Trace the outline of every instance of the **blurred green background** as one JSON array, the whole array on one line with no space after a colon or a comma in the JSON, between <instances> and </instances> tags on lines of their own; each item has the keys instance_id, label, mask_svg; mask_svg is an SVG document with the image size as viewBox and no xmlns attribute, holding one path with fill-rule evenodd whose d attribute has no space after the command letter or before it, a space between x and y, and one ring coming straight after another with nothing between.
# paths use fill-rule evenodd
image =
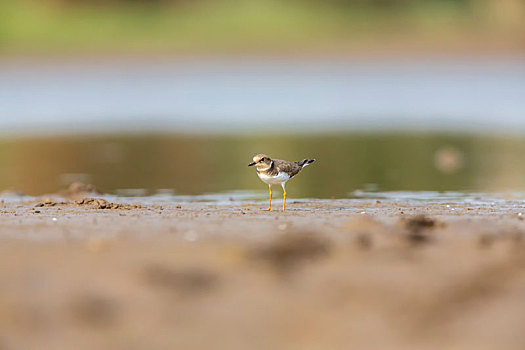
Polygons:
<instances>
[{"instance_id":1,"label":"blurred green background","mask_svg":"<svg viewBox=\"0 0 525 350\"><path fill-rule=\"evenodd\" d=\"M267 190L267 186L258 179L254 169L247 167L253 155L263 151L272 157L294 160L317 158L316 162L291 181L288 189L291 197L345 198L357 189L377 191L417 191L421 190L444 191L507 191L525 188L525 164L521 161L525 150L525 140L519 137L509 138L450 135L362 133L348 134L277 136L260 135L236 136L172 135L143 135L17 139L0 142L0 188L18 190L31 195L38 195L54 192L76 181L94 183L105 193L154 195L167 189L177 194L196 194L241 190ZM138 192L120 190L143 189Z\"/></svg>"},{"instance_id":2,"label":"blurred green background","mask_svg":"<svg viewBox=\"0 0 525 350\"><path fill-rule=\"evenodd\" d=\"M191 0L1 0L0 5L0 50L4 53L128 53L143 54L160 53L287 52L308 51L320 53L348 53L357 50L381 50L400 51L404 48L415 50L441 49L472 50L522 50L525 45L525 2L521 0Z\"/></svg>"}]
</instances>

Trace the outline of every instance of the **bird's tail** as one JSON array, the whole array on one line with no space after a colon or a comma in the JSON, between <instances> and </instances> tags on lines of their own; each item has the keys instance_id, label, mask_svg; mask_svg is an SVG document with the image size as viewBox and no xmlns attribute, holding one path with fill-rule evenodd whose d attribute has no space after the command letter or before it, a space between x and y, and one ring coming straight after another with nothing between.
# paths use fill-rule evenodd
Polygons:
<instances>
[{"instance_id":1,"label":"bird's tail","mask_svg":"<svg viewBox=\"0 0 525 350\"><path fill-rule=\"evenodd\" d=\"M304 159L304 160L299 162L299 165L303 167L304 167L314 162L316 160L314 159Z\"/></svg>"}]
</instances>

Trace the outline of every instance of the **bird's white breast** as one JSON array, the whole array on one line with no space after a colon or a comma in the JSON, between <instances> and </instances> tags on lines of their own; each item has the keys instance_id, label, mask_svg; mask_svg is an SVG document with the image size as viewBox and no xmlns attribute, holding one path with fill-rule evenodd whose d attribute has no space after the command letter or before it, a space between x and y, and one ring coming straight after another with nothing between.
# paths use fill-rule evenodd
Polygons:
<instances>
[{"instance_id":1,"label":"bird's white breast","mask_svg":"<svg viewBox=\"0 0 525 350\"><path fill-rule=\"evenodd\" d=\"M264 182L268 184L273 185L281 184L289 180L291 178L290 177L287 173L283 172L279 172L276 176L273 176L267 175L263 173L258 173L259 178Z\"/></svg>"}]
</instances>

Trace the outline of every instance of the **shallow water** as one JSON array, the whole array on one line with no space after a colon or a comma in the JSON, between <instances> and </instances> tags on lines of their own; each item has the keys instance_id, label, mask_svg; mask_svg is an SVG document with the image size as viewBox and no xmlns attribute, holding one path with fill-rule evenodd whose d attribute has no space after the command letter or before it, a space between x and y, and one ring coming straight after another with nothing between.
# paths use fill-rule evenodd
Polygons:
<instances>
[{"instance_id":1,"label":"shallow water","mask_svg":"<svg viewBox=\"0 0 525 350\"><path fill-rule=\"evenodd\" d=\"M315 163L305 169L287 184L289 198L323 198L380 197L379 193L395 191L397 198L411 197L414 191L420 191L417 196L428 198L461 196L465 193L492 193L496 192L519 193L525 191L525 164L522 160L525 152L525 138L502 138L473 135L395 134L333 134L292 136L286 135L274 136L260 135L224 136L159 135L18 138L0 140L0 190L20 191L30 196L54 193L74 182L93 183L101 192L122 197L148 197L160 199L179 195L180 200L222 201L233 197L235 201L266 198L267 186L258 179L254 169L247 166L254 154L264 152L276 158L299 160L307 157L317 159ZM273 196L280 198L282 190L276 189Z\"/></svg>"},{"instance_id":2,"label":"shallow water","mask_svg":"<svg viewBox=\"0 0 525 350\"><path fill-rule=\"evenodd\" d=\"M347 195L346 200L356 203L374 202L383 200L400 204L418 205L424 203L442 204L452 208L456 205L496 206L500 209L506 206L515 207L522 207L525 200L525 192L488 193L422 191L404 191L370 192L357 190ZM140 203L142 205L173 205L197 203L215 206L232 205L244 205L259 204L268 200L268 193L261 191L233 191L231 192L207 193L199 195L178 195L165 193L146 196L126 196L111 194L102 194L97 196L111 202L130 204ZM36 201L42 197L10 193L0 194L0 201L11 203ZM345 199L340 199L336 202L330 199L322 200L314 198L291 198L287 203L307 203L311 202L320 203L344 203ZM280 193L273 197L273 203L280 206L282 202L282 197ZM58 195L51 195L46 197L54 198L59 202L64 200ZM317 207L313 210L323 210Z\"/></svg>"}]
</instances>

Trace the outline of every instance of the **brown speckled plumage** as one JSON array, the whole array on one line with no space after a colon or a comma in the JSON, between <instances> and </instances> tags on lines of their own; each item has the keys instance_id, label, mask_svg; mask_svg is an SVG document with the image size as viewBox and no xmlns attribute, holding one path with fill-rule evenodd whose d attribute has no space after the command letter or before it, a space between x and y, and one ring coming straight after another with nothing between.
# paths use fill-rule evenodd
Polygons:
<instances>
[{"instance_id":1,"label":"brown speckled plumage","mask_svg":"<svg viewBox=\"0 0 525 350\"><path fill-rule=\"evenodd\" d=\"M271 159L270 169L262 171L256 170L260 173L265 173L266 175L273 176L277 176L279 172L284 172L288 174L291 178L298 174L302 169L304 164L309 161L306 159L302 161L288 161L277 159Z\"/></svg>"}]
</instances>

